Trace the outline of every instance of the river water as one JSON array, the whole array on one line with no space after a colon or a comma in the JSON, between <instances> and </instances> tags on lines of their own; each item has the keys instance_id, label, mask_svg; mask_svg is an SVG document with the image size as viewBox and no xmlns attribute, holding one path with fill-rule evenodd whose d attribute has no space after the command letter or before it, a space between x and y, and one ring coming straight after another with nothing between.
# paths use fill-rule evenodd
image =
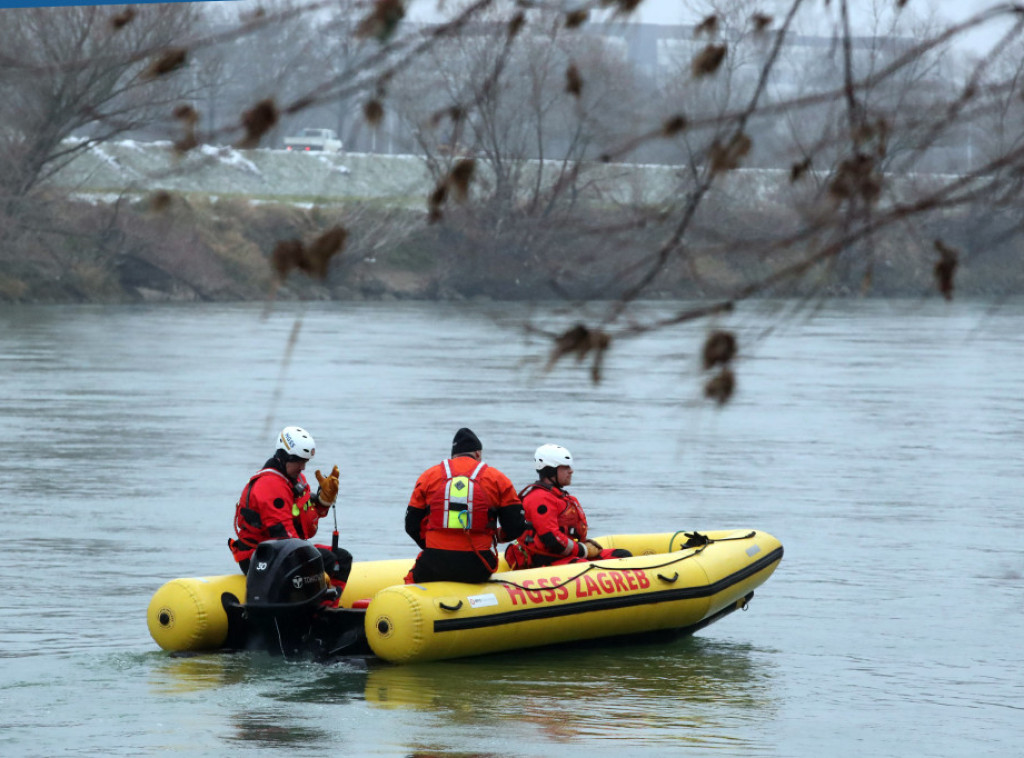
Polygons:
<instances>
[{"instance_id":1,"label":"river water","mask_svg":"<svg viewBox=\"0 0 1024 758\"><path fill-rule=\"evenodd\" d=\"M520 328L526 317L551 327L570 323L563 314L518 306L409 304L277 305L268 317L261 306L23 307L0 310L3 547L0 564L0 756L253 755L278 748L296 756L540 756L560 752L598 756L1019 756L1024 745L1024 550L1020 459L1024 444L1024 305L1018 303L857 302L808 311L777 302L748 305L718 323L736 330L741 346L736 400L721 411L702 402L697 354L706 325L693 325L615 345L599 387L571 362L544 373L544 347ZM524 652L404 667L357 659L330 665L287 663L258 653L171 658L149 638L144 615L150 596L166 579L234 572L226 545L235 498L268 454L280 426L302 424L317 438L317 464L342 468L340 519L343 543L360 559L411 557L416 550L403 533L404 508L417 474L444 457L456 428L470 425L484 441L486 459L521 486L532 479L531 450L543 440L566 444L577 460L573 490L587 509L593 534L757 527L782 539L787 557L749 606L691 637L669 642Z\"/></svg>"}]
</instances>

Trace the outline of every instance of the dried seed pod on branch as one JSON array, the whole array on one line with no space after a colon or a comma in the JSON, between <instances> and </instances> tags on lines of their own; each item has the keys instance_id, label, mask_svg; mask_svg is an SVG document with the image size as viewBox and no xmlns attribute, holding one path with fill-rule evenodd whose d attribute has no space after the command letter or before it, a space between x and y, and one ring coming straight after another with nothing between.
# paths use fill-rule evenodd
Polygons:
<instances>
[{"instance_id":1,"label":"dried seed pod on branch","mask_svg":"<svg viewBox=\"0 0 1024 758\"><path fill-rule=\"evenodd\" d=\"M715 402L720 406L725 405L732 397L735 391L735 376L732 370L727 367L723 367L718 373L707 381L704 386L704 391L705 397Z\"/></svg>"},{"instance_id":2,"label":"dried seed pod on branch","mask_svg":"<svg viewBox=\"0 0 1024 758\"><path fill-rule=\"evenodd\" d=\"M738 352L737 340L733 332L724 330L714 330L706 337L702 352L702 367L705 372L718 367L718 371L704 383L704 396L721 406L726 404L734 394L736 381L731 365Z\"/></svg>"},{"instance_id":3,"label":"dried seed pod on branch","mask_svg":"<svg viewBox=\"0 0 1024 758\"><path fill-rule=\"evenodd\" d=\"M611 337L606 332L596 329L591 329L582 324L578 324L555 338L554 344L545 370L551 370L556 363L562 358L569 355L574 356L578 364L589 355L593 355L590 371L592 383L596 384L601 382L603 358L611 344Z\"/></svg>"},{"instance_id":4,"label":"dried seed pod on branch","mask_svg":"<svg viewBox=\"0 0 1024 758\"><path fill-rule=\"evenodd\" d=\"M716 72L724 61L727 50L726 44L709 44L694 58L691 66L693 75L696 77L708 76Z\"/></svg>"},{"instance_id":5,"label":"dried seed pod on branch","mask_svg":"<svg viewBox=\"0 0 1024 758\"><path fill-rule=\"evenodd\" d=\"M935 264L934 273L939 290L946 300L952 300L954 288L954 276L959 260L959 254L957 250L945 244L942 240L936 239L933 244L940 255L940 260Z\"/></svg>"},{"instance_id":6,"label":"dried seed pod on branch","mask_svg":"<svg viewBox=\"0 0 1024 758\"><path fill-rule=\"evenodd\" d=\"M263 136L276 125L279 117L278 110L273 100L268 98L261 101L242 114L242 125L246 133L237 146L244 149L252 149L258 146Z\"/></svg>"},{"instance_id":7,"label":"dried seed pod on branch","mask_svg":"<svg viewBox=\"0 0 1024 758\"><path fill-rule=\"evenodd\" d=\"M342 251L348 235L347 230L337 225L323 233L306 246L298 239L283 240L278 242L271 255L271 265L281 282L294 270L299 270L319 279L326 279L330 260Z\"/></svg>"},{"instance_id":8,"label":"dried seed pod on branch","mask_svg":"<svg viewBox=\"0 0 1024 758\"><path fill-rule=\"evenodd\" d=\"M401 0L375 0L371 12L361 20L356 29L356 36L367 38L373 38L380 42L385 42L393 35L406 13L405 7Z\"/></svg>"}]
</instances>

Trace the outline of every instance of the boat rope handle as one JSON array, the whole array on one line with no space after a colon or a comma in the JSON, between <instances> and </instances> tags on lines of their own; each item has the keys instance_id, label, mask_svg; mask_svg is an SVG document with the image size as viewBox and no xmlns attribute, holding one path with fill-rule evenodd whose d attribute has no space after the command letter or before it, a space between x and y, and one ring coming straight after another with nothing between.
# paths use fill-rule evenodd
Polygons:
<instances>
[{"instance_id":1,"label":"boat rope handle","mask_svg":"<svg viewBox=\"0 0 1024 758\"><path fill-rule=\"evenodd\" d=\"M660 573L657 574L657 578L658 578L665 582L670 583L674 583L679 578L679 573L675 572L671 578L665 576Z\"/></svg>"},{"instance_id":2,"label":"boat rope handle","mask_svg":"<svg viewBox=\"0 0 1024 758\"><path fill-rule=\"evenodd\" d=\"M462 600L459 600L456 605L452 606L447 605L444 601L439 601L439 607L445 610L450 611L456 611L460 609L463 604Z\"/></svg>"}]
</instances>

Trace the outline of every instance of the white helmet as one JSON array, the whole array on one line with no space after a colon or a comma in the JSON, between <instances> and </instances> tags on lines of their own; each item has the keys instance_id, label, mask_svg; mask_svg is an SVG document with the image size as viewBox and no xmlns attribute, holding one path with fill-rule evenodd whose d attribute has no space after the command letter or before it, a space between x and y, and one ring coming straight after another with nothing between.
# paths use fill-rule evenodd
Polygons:
<instances>
[{"instance_id":1,"label":"white helmet","mask_svg":"<svg viewBox=\"0 0 1024 758\"><path fill-rule=\"evenodd\" d=\"M315 456L315 442L310 434L303 429L298 427L290 426L283 429L279 435L277 449L285 451L289 455L309 460Z\"/></svg>"},{"instance_id":2,"label":"white helmet","mask_svg":"<svg viewBox=\"0 0 1024 758\"><path fill-rule=\"evenodd\" d=\"M572 466L572 457L570 451L563 446L552 444L543 444L535 452L535 468L539 471L548 467L556 468L560 466Z\"/></svg>"}]
</instances>

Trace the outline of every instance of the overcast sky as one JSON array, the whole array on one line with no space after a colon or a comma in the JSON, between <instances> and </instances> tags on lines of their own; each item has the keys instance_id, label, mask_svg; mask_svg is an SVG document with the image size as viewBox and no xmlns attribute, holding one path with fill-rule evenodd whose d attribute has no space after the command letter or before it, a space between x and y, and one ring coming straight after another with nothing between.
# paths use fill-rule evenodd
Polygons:
<instances>
[{"instance_id":1,"label":"overcast sky","mask_svg":"<svg viewBox=\"0 0 1024 758\"><path fill-rule=\"evenodd\" d=\"M913 11L923 15L928 9L935 9L948 19L957 20L966 18L979 9L1001 4L998 0L907 0L904 10ZM640 15L659 23L684 23L676 19L690 14L686 8L695 4L686 0L643 0L639 9ZM835 11L839 5L839 0L832 0L827 9L825 0L804 0L802 15L821 14ZM883 7L895 7L897 0L851 0L851 6L858 14L870 14L874 4ZM764 8L766 13L779 17L784 14L791 4L790 0L765 0L757 6Z\"/></svg>"},{"instance_id":2,"label":"overcast sky","mask_svg":"<svg viewBox=\"0 0 1024 758\"><path fill-rule=\"evenodd\" d=\"M933 12L946 21L962 21L982 9L1004 4L998 0L907 0L903 13L907 17L924 17ZM674 24L692 24L700 20L704 14L690 9L699 6L699 0L643 0L632 18L645 23ZM799 18L798 30L807 33L828 34L839 7L839 0L832 0L826 7L826 0L805 0ZM874 8L893 9L897 0L851 0L852 20L856 31L871 33ZM963 41L967 48L978 50L995 40L1009 25L1008 20L979 30ZM437 20L437 0L409 0L411 18ZM780 20L791 5L791 0L763 0L756 7ZM449 10L457 5L449 0L445 5Z\"/></svg>"},{"instance_id":3,"label":"overcast sky","mask_svg":"<svg viewBox=\"0 0 1024 758\"><path fill-rule=\"evenodd\" d=\"M907 0L902 13L906 17L926 18L933 13L947 22L959 22L967 19L981 10L1003 4L1000 0ZM643 0L638 11L638 17L645 22L660 23L692 23L693 13L686 8L694 6L693 0ZM805 0L798 18L801 30L809 31L817 19L825 31L830 28L830 20L837 17L840 0L832 0L826 7L826 0ZM851 17L855 30L859 25L866 32L870 33L872 22L878 11L891 11L896 5L896 0L851 0ZM975 47L994 41L1009 25L1009 20L996 24L992 24L971 35L970 46ZM780 21L791 5L791 0L764 0L756 6L762 9Z\"/></svg>"}]
</instances>

